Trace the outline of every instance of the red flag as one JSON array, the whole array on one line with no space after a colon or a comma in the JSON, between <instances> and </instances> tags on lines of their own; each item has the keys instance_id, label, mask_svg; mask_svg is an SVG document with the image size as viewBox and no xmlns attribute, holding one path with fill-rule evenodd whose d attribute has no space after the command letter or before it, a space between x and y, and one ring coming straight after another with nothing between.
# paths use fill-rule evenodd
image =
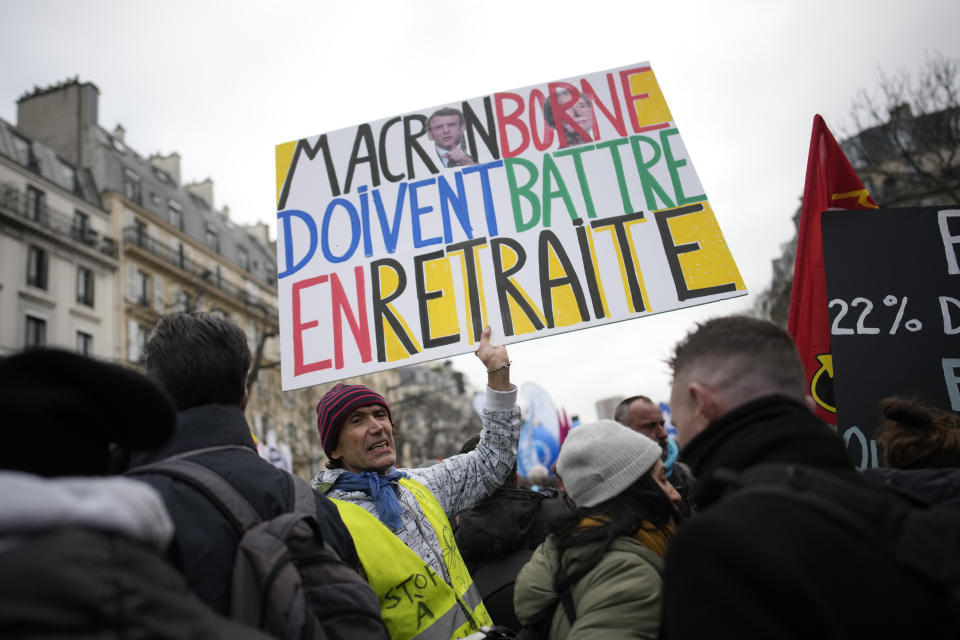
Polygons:
<instances>
[{"instance_id":1,"label":"red flag","mask_svg":"<svg viewBox=\"0 0 960 640\"><path fill-rule=\"evenodd\" d=\"M836 424L836 412L833 388L833 365L830 353L830 332L822 240L821 213L829 209L843 209L847 210L877 208L876 204L854 170L820 115L815 115L813 125L802 204L788 324L788 331L794 338L806 371L808 391L817 403L817 414L829 424Z\"/></svg>"}]
</instances>

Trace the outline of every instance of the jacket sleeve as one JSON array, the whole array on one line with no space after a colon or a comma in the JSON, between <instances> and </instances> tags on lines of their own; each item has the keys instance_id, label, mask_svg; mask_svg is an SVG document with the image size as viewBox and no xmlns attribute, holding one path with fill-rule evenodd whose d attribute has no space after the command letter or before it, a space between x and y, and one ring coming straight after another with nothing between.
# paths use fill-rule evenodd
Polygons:
<instances>
[{"instance_id":1,"label":"jacket sleeve","mask_svg":"<svg viewBox=\"0 0 960 640\"><path fill-rule=\"evenodd\" d=\"M509 391L496 391L487 386L485 406L483 410L481 437L475 451L450 457L440 463L424 469L410 469L406 470L413 478L426 486L437 499L446 513L451 516L471 507L501 486L515 464L520 426L520 411L516 404L517 387L513 385Z\"/></svg>"},{"instance_id":2,"label":"jacket sleeve","mask_svg":"<svg viewBox=\"0 0 960 640\"><path fill-rule=\"evenodd\" d=\"M558 598L554 588L554 575L559 561L556 555L556 550L552 543L546 542L537 547L527 564L522 567L515 580L514 589L514 610L518 620L524 625L529 625L541 616L543 611L550 607Z\"/></svg>"},{"instance_id":3,"label":"jacket sleeve","mask_svg":"<svg viewBox=\"0 0 960 640\"><path fill-rule=\"evenodd\" d=\"M569 633L568 638L641 639L657 639L659 634L663 589L662 579L657 569L646 560L633 554L619 553L607 553L595 569L582 578L574 587L573 594L577 617Z\"/></svg>"}]
</instances>

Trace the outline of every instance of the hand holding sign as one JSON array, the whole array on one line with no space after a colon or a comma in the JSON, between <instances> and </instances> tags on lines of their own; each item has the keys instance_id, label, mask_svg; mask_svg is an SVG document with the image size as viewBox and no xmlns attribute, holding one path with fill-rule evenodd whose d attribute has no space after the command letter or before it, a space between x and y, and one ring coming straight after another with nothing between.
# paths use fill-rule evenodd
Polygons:
<instances>
[{"instance_id":1,"label":"hand holding sign","mask_svg":"<svg viewBox=\"0 0 960 640\"><path fill-rule=\"evenodd\" d=\"M490 338L492 330L489 324L482 332L478 348L475 353L488 370L488 384L493 390L506 391L510 389L509 371L510 361L505 346L495 346L490 343Z\"/></svg>"}]
</instances>

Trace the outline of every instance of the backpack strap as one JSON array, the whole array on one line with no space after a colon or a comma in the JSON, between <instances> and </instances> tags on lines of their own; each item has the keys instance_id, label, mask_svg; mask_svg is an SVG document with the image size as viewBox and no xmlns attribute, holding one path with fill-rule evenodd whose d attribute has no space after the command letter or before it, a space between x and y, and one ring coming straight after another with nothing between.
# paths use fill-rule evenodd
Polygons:
<instances>
[{"instance_id":1,"label":"backpack strap","mask_svg":"<svg viewBox=\"0 0 960 640\"><path fill-rule=\"evenodd\" d=\"M306 481L289 473L286 473L290 489L290 493L291 511L302 514L316 515L317 511L315 491Z\"/></svg>"},{"instance_id":2,"label":"backpack strap","mask_svg":"<svg viewBox=\"0 0 960 640\"><path fill-rule=\"evenodd\" d=\"M249 446L236 444L226 444L224 445L217 445L195 449L166 457L161 460L176 460L194 457L197 455L213 452L218 452L230 450L239 450L251 453L257 452Z\"/></svg>"},{"instance_id":3,"label":"backpack strap","mask_svg":"<svg viewBox=\"0 0 960 640\"><path fill-rule=\"evenodd\" d=\"M560 592L560 601L563 606L566 615L572 627L577 617L576 610L572 598L571 589L569 585Z\"/></svg>"},{"instance_id":4,"label":"backpack strap","mask_svg":"<svg viewBox=\"0 0 960 640\"><path fill-rule=\"evenodd\" d=\"M221 510L241 533L261 521L260 516L245 497L219 474L204 466L181 457L177 456L128 470L129 476L150 473L158 473L173 477L186 483L203 494ZM187 452L191 456L197 452Z\"/></svg>"},{"instance_id":5,"label":"backpack strap","mask_svg":"<svg viewBox=\"0 0 960 640\"><path fill-rule=\"evenodd\" d=\"M575 606L573 602L571 588L573 583L581 577L587 572L582 570L578 574L572 577L568 577L561 564L555 577L554 584L555 589L558 591L563 608L569 622L572 626L577 618Z\"/></svg>"}]
</instances>

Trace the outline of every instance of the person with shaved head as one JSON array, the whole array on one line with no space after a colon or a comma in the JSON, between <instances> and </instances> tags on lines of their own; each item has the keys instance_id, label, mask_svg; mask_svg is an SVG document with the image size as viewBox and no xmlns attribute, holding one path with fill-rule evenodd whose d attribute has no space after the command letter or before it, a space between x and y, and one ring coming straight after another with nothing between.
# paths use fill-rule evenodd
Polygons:
<instances>
[{"instance_id":1,"label":"person with shaved head","mask_svg":"<svg viewBox=\"0 0 960 640\"><path fill-rule=\"evenodd\" d=\"M732 315L705 321L677 344L670 364L673 370L671 406L682 454L699 481L694 497L699 512L678 529L665 559L663 637L679 640L698 638L956 638L956 621L949 622L944 594L898 561L888 547L895 542L878 515L842 516L856 510L856 504L841 501L847 494L884 503L889 497L884 487L861 476L852 466L841 437L814 414L801 359L788 332L766 320ZM787 479L777 484L765 473L773 470ZM822 483L811 488L809 478L820 478ZM804 491L815 497L803 500Z\"/></svg>"}]
</instances>

